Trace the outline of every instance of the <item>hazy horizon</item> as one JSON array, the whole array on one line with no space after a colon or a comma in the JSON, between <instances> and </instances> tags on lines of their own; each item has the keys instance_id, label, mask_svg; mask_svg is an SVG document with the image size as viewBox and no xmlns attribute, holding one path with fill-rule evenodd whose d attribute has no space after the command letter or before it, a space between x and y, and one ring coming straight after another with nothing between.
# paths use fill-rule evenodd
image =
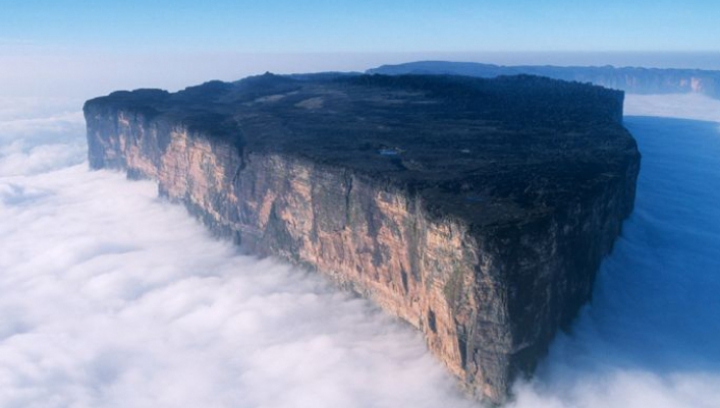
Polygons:
<instances>
[{"instance_id":1,"label":"hazy horizon","mask_svg":"<svg viewBox=\"0 0 720 408\"><path fill-rule=\"evenodd\" d=\"M83 52L64 50L60 52L16 52L0 54L0 96L47 97L74 97L85 100L117 90L129 90L141 88L157 88L175 91L211 80L233 81L268 71L279 74L331 71L362 71L382 65L429 60L476 62L500 65L586 65L601 66L605 65L720 70L720 52L482 52L455 53L451 52L408 52L376 53L368 52L322 53L256 53L226 52L222 53L180 52L173 53L161 50L156 53L121 53L109 51Z\"/></svg>"}]
</instances>

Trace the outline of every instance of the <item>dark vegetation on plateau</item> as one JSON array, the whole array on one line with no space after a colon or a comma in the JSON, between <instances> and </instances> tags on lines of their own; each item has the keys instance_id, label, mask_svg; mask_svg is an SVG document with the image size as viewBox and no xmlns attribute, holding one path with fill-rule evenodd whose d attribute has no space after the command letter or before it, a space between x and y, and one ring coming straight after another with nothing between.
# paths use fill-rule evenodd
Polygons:
<instances>
[{"instance_id":1,"label":"dark vegetation on plateau","mask_svg":"<svg viewBox=\"0 0 720 408\"><path fill-rule=\"evenodd\" d=\"M309 159L316 163L342 167L361 175L378 179L423 197L430 208L441 206L452 212L482 214L494 222L511 218L520 213L551 211L561 200L590 198L593 188L618 175L637 154L634 140L621 125L623 93L585 84L566 82L531 75L506 76L493 79L429 75L343 75L329 74L282 76L267 74L248 78L232 83L213 81L175 93L156 90L120 91L87 102L86 109L128 111L160 126L181 123L202 136L237 146L246 158L254 152L271 152Z\"/></svg>"}]
</instances>

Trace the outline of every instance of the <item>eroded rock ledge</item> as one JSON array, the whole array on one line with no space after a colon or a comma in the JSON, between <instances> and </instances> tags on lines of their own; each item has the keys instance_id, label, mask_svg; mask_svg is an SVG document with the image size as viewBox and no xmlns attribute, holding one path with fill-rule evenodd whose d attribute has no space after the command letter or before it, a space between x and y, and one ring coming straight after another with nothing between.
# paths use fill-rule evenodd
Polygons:
<instances>
[{"instance_id":1,"label":"eroded rock ledge","mask_svg":"<svg viewBox=\"0 0 720 408\"><path fill-rule=\"evenodd\" d=\"M267 74L232 83L211 82L173 94L157 90L118 92L86 102L84 109L87 122L90 167L126 170L129 176L156 179L161 195L183 203L215 233L231 237L255 253L280 257L323 272L344 286L350 287L421 330L431 350L472 394L498 404L507 398L509 386L518 375L531 373L558 329L567 326L588 298L602 257L610 251L624 219L632 211L640 157L633 137L621 126L623 93L597 87L527 76L488 80L459 77L411 76L354 76L314 75L292 78Z\"/></svg>"}]
</instances>

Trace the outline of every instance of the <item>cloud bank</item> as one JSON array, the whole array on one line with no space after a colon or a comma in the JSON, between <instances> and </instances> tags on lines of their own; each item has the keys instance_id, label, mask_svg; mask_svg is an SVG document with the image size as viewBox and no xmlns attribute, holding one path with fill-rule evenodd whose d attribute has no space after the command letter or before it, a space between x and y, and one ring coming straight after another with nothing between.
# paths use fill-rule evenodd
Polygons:
<instances>
[{"instance_id":1,"label":"cloud bank","mask_svg":"<svg viewBox=\"0 0 720 408\"><path fill-rule=\"evenodd\" d=\"M625 116L648 116L669 118L688 119L704 121L720 122L720 100L711 98L700 94L696 94L688 93L663 96L653 95L641 95L627 94L625 99L624 112Z\"/></svg>"},{"instance_id":2,"label":"cloud bank","mask_svg":"<svg viewBox=\"0 0 720 408\"><path fill-rule=\"evenodd\" d=\"M158 200L152 182L127 182L122 175L105 171L89 172L85 162L84 126L77 101L0 98L0 407L470 407L454 388L454 382L427 352L420 336L407 326L384 315L366 301L335 290L320 278L275 262L239 255L231 245L214 240L180 207ZM638 139L643 156L636 208L611 256L603 263L592 304L584 308L570 334L560 334L534 380L516 385L515 408L616 407L716 407L720 405L720 300L720 216L718 208L720 177L720 133L716 122L628 116L625 123ZM629 96L626 113L713 119L713 100Z\"/></svg>"},{"instance_id":3,"label":"cloud bank","mask_svg":"<svg viewBox=\"0 0 720 408\"><path fill-rule=\"evenodd\" d=\"M105 171L91 172L76 154L85 153L82 118L74 112L46 113L31 118L24 112L11 112L6 105L0 125L2 145L0 188L0 395L1 407L399 407L468 406L442 367L427 354L422 338L410 328L384 315L365 301L337 291L319 277L270 261L239 255L231 245L215 240L180 207L156 199L156 188L151 182L128 182L122 175ZM32 101L25 101L31 111L42 112Z\"/></svg>"},{"instance_id":4,"label":"cloud bank","mask_svg":"<svg viewBox=\"0 0 720 408\"><path fill-rule=\"evenodd\" d=\"M81 163L85 160L87 148L82 136L85 126L82 114L77 108L83 104L81 100L61 98L0 97L0 176L27 175L40 173Z\"/></svg>"}]
</instances>

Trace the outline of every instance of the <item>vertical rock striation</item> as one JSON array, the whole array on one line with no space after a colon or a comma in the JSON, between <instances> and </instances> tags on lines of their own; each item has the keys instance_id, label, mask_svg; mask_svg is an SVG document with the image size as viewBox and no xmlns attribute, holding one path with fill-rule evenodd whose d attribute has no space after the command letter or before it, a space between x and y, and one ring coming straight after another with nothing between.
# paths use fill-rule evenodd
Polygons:
<instances>
[{"instance_id":1,"label":"vertical rock striation","mask_svg":"<svg viewBox=\"0 0 720 408\"><path fill-rule=\"evenodd\" d=\"M621 127L622 94L588 86L527 78L493 81L425 78L420 86L412 79L392 80L382 77L293 81L266 75L232 84L211 83L175 94L148 90L114 94L87 102L86 107L90 168L124 169L130 177L156 179L161 195L183 204L217 234L230 237L258 255L275 255L321 272L423 331L429 348L474 396L497 403L505 402L511 383L519 375L531 373L558 329L567 326L591 294L594 277L603 256L609 252L625 218L632 211L639 158L633 138ZM460 98L442 99L448 84L484 94L469 105ZM562 92L558 98L587 98L589 103L545 103L549 86L580 93ZM514 118L531 118L538 109L540 118L519 129ZM555 116L549 122L545 109L582 126L562 124ZM487 110L487 90L502 114ZM187 103L203 100L199 117Z\"/></svg>"}]
</instances>

